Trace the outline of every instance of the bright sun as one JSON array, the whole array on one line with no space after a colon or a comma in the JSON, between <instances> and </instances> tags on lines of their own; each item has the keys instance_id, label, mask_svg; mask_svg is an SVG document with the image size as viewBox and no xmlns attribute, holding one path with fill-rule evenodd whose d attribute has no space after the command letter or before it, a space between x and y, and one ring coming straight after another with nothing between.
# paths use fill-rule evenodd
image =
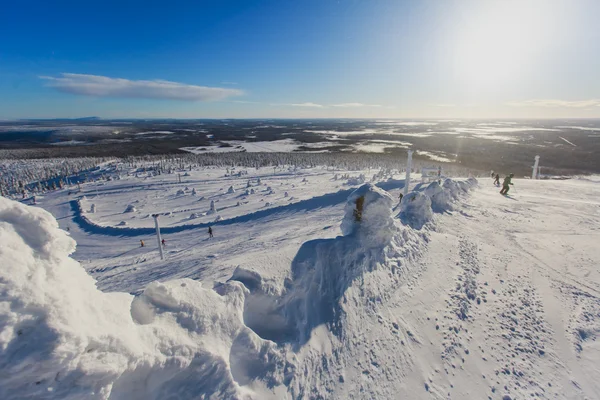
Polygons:
<instances>
[{"instance_id":1,"label":"bright sun","mask_svg":"<svg viewBox=\"0 0 600 400\"><path fill-rule=\"evenodd\" d=\"M540 48L548 42L552 17L551 1L484 1L478 2L476 8L469 10L468 17L459 22L458 33L455 39L453 56L455 70L458 78L474 88L486 89L508 85L516 81L521 74L528 69L538 56Z\"/></svg>"}]
</instances>

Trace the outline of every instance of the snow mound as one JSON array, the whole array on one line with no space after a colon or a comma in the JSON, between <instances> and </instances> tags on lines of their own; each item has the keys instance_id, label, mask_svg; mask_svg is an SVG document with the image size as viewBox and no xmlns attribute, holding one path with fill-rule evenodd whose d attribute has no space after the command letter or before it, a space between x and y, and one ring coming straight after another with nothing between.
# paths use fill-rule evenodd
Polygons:
<instances>
[{"instance_id":1,"label":"snow mound","mask_svg":"<svg viewBox=\"0 0 600 400\"><path fill-rule=\"evenodd\" d=\"M433 211L438 212L442 212L453 209L453 200L456 198L447 191L436 181L434 181L428 185L428 187L424 190L424 194L430 198L431 202L431 207Z\"/></svg>"},{"instance_id":2,"label":"snow mound","mask_svg":"<svg viewBox=\"0 0 600 400\"><path fill-rule=\"evenodd\" d=\"M361 184L365 183L366 179L365 175L363 174L362 174L357 177L351 177L347 180L346 185L351 186L361 185Z\"/></svg>"},{"instance_id":3,"label":"snow mound","mask_svg":"<svg viewBox=\"0 0 600 400\"><path fill-rule=\"evenodd\" d=\"M434 212L440 213L454 209L454 203L471 190L478 186L478 181L474 178L470 178L466 180L458 181L451 179L446 179L441 186L437 180L431 183L421 192L415 191L409 193L401 200L399 217L404 224L419 230L423 228L427 223L433 219Z\"/></svg>"},{"instance_id":4,"label":"snow mound","mask_svg":"<svg viewBox=\"0 0 600 400\"><path fill-rule=\"evenodd\" d=\"M420 229L433 218L432 203L430 197L423 193L419 192L411 192L402 198L399 216L403 223L410 226L415 229Z\"/></svg>"},{"instance_id":5,"label":"snow mound","mask_svg":"<svg viewBox=\"0 0 600 400\"><path fill-rule=\"evenodd\" d=\"M136 207L132 204L129 204L126 208L124 212L124 213L128 213L135 212L137 211Z\"/></svg>"},{"instance_id":6,"label":"snow mound","mask_svg":"<svg viewBox=\"0 0 600 400\"><path fill-rule=\"evenodd\" d=\"M405 263L409 262L421 251L420 236L413 231L404 228L391 217L392 196L372 184L366 184L350 194L346 206L346 211L342 226L343 235L333 239L312 240L303 244L292 261L291 276L287 278L281 294L256 272L237 268L231 279L242 283L250 290L245 302L244 320L247 326L263 338L280 343L289 343L296 352L314 337L316 331L331 338L321 340L337 343L345 337L345 332L352 332L363 317L357 305L368 301L363 296L380 297L398 283L407 267ZM355 285L368 287L374 293L362 294L362 290L353 290ZM357 207L362 211L357 219Z\"/></svg>"},{"instance_id":7,"label":"snow mound","mask_svg":"<svg viewBox=\"0 0 600 400\"><path fill-rule=\"evenodd\" d=\"M184 279L164 283L154 282L137 299L127 293L103 293L96 288L95 282L76 261L68 256L75 251L75 241L59 228L55 219L44 210L26 206L0 197L0 265L0 371L0 398L101 399L230 398L234 399L276 397L275 391L284 384L284 371L291 371L285 359L274 343L262 339L243 324L244 298L247 290L238 282L224 283L216 289L203 287L201 282Z\"/></svg>"},{"instance_id":8,"label":"snow mound","mask_svg":"<svg viewBox=\"0 0 600 400\"><path fill-rule=\"evenodd\" d=\"M230 194L234 194L235 192L235 190L233 186L230 186L228 189L227 193Z\"/></svg>"},{"instance_id":9,"label":"snow mound","mask_svg":"<svg viewBox=\"0 0 600 400\"><path fill-rule=\"evenodd\" d=\"M366 244L377 246L388 241L393 230L394 222L391 214L393 201L392 197L385 191L369 183L362 186L351 193L347 200L345 207L345 214L341 224L341 231L344 236L355 234L359 234Z\"/></svg>"}]
</instances>

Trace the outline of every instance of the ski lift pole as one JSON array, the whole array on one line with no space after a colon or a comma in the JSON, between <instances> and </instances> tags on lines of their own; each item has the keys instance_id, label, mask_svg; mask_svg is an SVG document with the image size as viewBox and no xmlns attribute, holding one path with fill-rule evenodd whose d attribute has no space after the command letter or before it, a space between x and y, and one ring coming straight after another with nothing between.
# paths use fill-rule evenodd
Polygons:
<instances>
[{"instance_id":1,"label":"ski lift pole","mask_svg":"<svg viewBox=\"0 0 600 400\"><path fill-rule=\"evenodd\" d=\"M408 150L408 154L406 171L405 184L403 192L404 197L408 194L410 182L410 178L412 166L412 156L413 152L412 150Z\"/></svg>"},{"instance_id":2,"label":"ski lift pole","mask_svg":"<svg viewBox=\"0 0 600 400\"><path fill-rule=\"evenodd\" d=\"M152 216L154 219L156 232L158 245L161 260L164 260L164 256L162 247L162 243L159 225L158 220L159 214L153 214Z\"/></svg>"}]
</instances>

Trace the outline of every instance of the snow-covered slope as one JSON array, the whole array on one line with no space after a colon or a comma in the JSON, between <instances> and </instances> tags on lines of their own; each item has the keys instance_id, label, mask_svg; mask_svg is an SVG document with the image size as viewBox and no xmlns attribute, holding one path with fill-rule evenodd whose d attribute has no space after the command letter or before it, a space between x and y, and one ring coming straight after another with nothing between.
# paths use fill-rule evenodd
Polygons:
<instances>
[{"instance_id":1,"label":"snow-covered slope","mask_svg":"<svg viewBox=\"0 0 600 400\"><path fill-rule=\"evenodd\" d=\"M0 198L0 398L257 398L498 398L597 398L600 392L600 350L595 339L600 331L600 252L596 245L600 224L597 180L540 181L517 180L510 196L505 197L487 180L451 180L418 186L398 204L394 199L401 186L394 180L325 195L322 182L315 191L315 203L301 203L214 225L215 239L205 240L203 224L167 233L166 260L160 261L144 227L130 227L116 236L109 230L93 232L74 215L64 191L40 200L59 220L42 210ZM148 244L143 248L126 249L142 237ZM98 285L114 292L101 292L85 269L98 279ZM302 196L310 194L311 184L306 184ZM115 290L140 293L136 297ZM70 226L69 234L58 228Z\"/></svg>"}]
</instances>

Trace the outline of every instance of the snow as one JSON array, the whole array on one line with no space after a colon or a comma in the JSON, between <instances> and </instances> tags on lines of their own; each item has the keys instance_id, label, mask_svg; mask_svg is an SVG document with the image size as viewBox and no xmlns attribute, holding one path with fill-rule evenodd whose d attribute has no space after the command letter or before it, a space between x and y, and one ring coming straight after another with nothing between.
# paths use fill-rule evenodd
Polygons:
<instances>
[{"instance_id":1,"label":"snow","mask_svg":"<svg viewBox=\"0 0 600 400\"><path fill-rule=\"evenodd\" d=\"M221 141L229 146L222 147L217 145L212 146L194 147L185 147L180 149L196 154L230 152L240 152L244 151L249 152L290 152L298 149L303 144L293 139L281 139L283 140L265 141L249 142L243 141L229 140Z\"/></svg>"},{"instance_id":2,"label":"snow","mask_svg":"<svg viewBox=\"0 0 600 400\"><path fill-rule=\"evenodd\" d=\"M381 141L376 141L378 142L372 141L374 142L361 143L355 144L351 146L358 152L373 153L384 153L386 149L406 148L409 146L403 145L399 141L397 144L393 144L392 145L393 141L387 141L387 143L381 143Z\"/></svg>"},{"instance_id":3,"label":"snow","mask_svg":"<svg viewBox=\"0 0 600 400\"><path fill-rule=\"evenodd\" d=\"M274 344L263 340L243 324L244 287L234 282L223 284L217 289L204 288L201 282L187 279L151 283L140 296L134 297L126 293L103 293L96 288L94 281L77 262L68 256L75 250L75 243L58 225L50 213L0 198L0 239L5 244L0 251L3 267L0 273L0 319L3 323L0 333L0 364L3 372L0 376L0 394L3 399L36 397L69 399L82 398L126 398L161 399L177 393L185 398L201 396L261 397L261 391L273 392L253 382L260 377L272 387L282 384L283 374L274 373L277 365L285 366L285 360Z\"/></svg>"},{"instance_id":4,"label":"snow","mask_svg":"<svg viewBox=\"0 0 600 400\"><path fill-rule=\"evenodd\" d=\"M558 137L568 144L574 147L576 147L576 145L570 141L562 137Z\"/></svg>"},{"instance_id":5,"label":"snow","mask_svg":"<svg viewBox=\"0 0 600 400\"><path fill-rule=\"evenodd\" d=\"M68 188L39 195L35 207L0 198L0 398L98 399L227 398L254 399L349 398L597 398L600 391L600 252L596 243L600 226L599 176L554 180L515 179L508 197L501 196L489 177L474 179L454 178L428 184L411 183L412 191L396 204L405 182L399 171L355 170L322 167L248 169L248 175L235 176L241 169L193 168L180 184L176 173L141 177L123 170L121 180L83 183L80 192L70 194ZM159 259L151 214L160 213L165 259ZM197 196L176 196L184 187L195 188ZM362 175L363 182L347 187L348 178ZM95 214L81 214L93 204L98 206ZM357 220L357 200L362 198L362 212ZM138 211L122 214L129 203ZM216 213L206 217L212 201ZM208 223L215 236L208 240Z\"/></svg>"},{"instance_id":6,"label":"snow","mask_svg":"<svg viewBox=\"0 0 600 400\"><path fill-rule=\"evenodd\" d=\"M391 211L393 200L391 196L386 192L371 184L365 184L351 193L345 205L345 214L341 224L341 231L343 235L348 236L353 234L361 236L361 241L370 245L383 247L388 242L392 232L393 220L391 216ZM362 210L357 210L357 202L359 198L363 201Z\"/></svg>"},{"instance_id":7,"label":"snow","mask_svg":"<svg viewBox=\"0 0 600 400\"><path fill-rule=\"evenodd\" d=\"M417 150L417 155L424 156L434 161L442 162L446 162L449 163L454 161L450 159L451 158L445 157L445 153L441 153L442 155L437 154L430 152Z\"/></svg>"},{"instance_id":8,"label":"snow","mask_svg":"<svg viewBox=\"0 0 600 400\"><path fill-rule=\"evenodd\" d=\"M572 129L588 131L600 131L600 128L594 127L576 126L556 126L556 128L565 129Z\"/></svg>"},{"instance_id":9,"label":"snow","mask_svg":"<svg viewBox=\"0 0 600 400\"><path fill-rule=\"evenodd\" d=\"M406 224L415 229L420 229L433 218L432 203L430 197L420 192L410 192L401 199L399 218Z\"/></svg>"}]
</instances>

